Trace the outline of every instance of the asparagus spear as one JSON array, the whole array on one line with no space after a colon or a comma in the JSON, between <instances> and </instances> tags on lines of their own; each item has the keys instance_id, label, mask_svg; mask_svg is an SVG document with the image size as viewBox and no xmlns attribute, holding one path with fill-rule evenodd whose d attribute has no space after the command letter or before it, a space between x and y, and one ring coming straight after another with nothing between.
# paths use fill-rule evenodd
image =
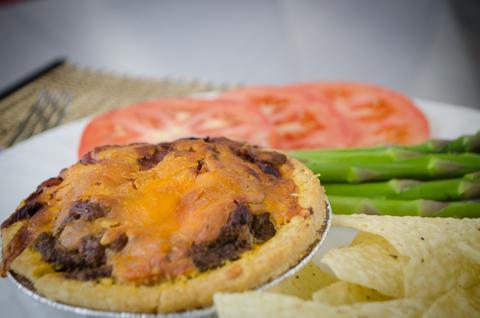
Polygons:
<instances>
[{"instance_id":1,"label":"asparagus spear","mask_svg":"<svg viewBox=\"0 0 480 318\"><path fill-rule=\"evenodd\" d=\"M300 150L290 152L290 155L300 159L333 158L343 158L352 156L356 156L393 157L395 160L411 158L419 155L419 153L463 153L467 152L480 153L480 130L475 135L465 135L451 141L433 139L421 144L409 146L384 146L365 148L326 149Z\"/></svg>"},{"instance_id":2,"label":"asparagus spear","mask_svg":"<svg viewBox=\"0 0 480 318\"><path fill-rule=\"evenodd\" d=\"M329 201L332 207L332 211L337 214L352 214L359 213L383 215L394 215L403 216L412 215L419 216L452 217L469 217L473 218L480 217L480 200L465 201L443 202L422 199L414 200L397 200L373 198L347 197L328 195Z\"/></svg>"},{"instance_id":3,"label":"asparagus spear","mask_svg":"<svg viewBox=\"0 0 480 318\"><path fill-rule=\"evenodd\" d=\"M290 152L291 155L303 161L307 162L312 161L331 162L354 163L358 162L381 163L387 163L405 159L409 159L419 157L425 155L422 153L403 149L396 147L383 147L380 149L375 148L361 149L351 149L351 151L345 151L344 149L323 151L324 150L307 150Z\"/></svg>"},{"instance_id":4,"label":"asparagus spear","mask_svg":"<svg viewBox=\"0 0 480 318\"><path fill-rule=\"evenodd\" d=\"M415 180L401 179L393 179L386 182L381 182L357 184L323 184L328 195L343 196L366 197L372 197L408 200L425 199L441 201L462 200L480 198L480 170L479 172L468 174L461 178L449 179L424 182Z\"/></svg>"},{"instance_id":5,"label":"asparagus spear","mask_svg":"<svg viewBox=\"0 0 480 318\"><path fill-rule=\"evenodd\" d=\"M467 135L461 136L451 141L441 140L430 140L424 143L407 147L405 147L413 151L426 152L444 153L448 152L453 153L474 152L476 153L480 152L480 131L478 131L473 135Z\"/></svg>"},{"instance_id":6,"label":"asparagus spear","mask_svg":"<svg viewBox=\"0 0 480 318\"><path fill-rule=\"evenodd\" d=\"M441 154L427 154L420 157L384 163L378 163L374 161L369 161L367 156L364 160L353 163L345 162L323 161L320 159L303 160L306 165L316 173L320 173L320 177L323 182L344 182L355 183L369 181L376 181L387 180L395 178L407 178L423 180L459 177L471 172L480 171L480 155L472 154L445 155Z\"/></svg>"},{"instance_id":7,"label":"asparagus spear","mask_svg":"<svg viewBox=\"0 0 480 318\"><path fill-rule=\"evenodd\" d=\"M447 153L431 154L406 150L399 148L391 147L370 152L368 151L358 151L350 153L338 152L331 152L323 153L319 151L315 153L305 154L306 153L296 154L296 158L300 159L301 161L308 162L343 163L358 164L366 163L371 164L376 163L389 163L416 158L427 157L453 161L458 161L462 163L469 162L477 163L480 159L480 154L466 153L457 154Z\"/></svg>"}]
</instances>

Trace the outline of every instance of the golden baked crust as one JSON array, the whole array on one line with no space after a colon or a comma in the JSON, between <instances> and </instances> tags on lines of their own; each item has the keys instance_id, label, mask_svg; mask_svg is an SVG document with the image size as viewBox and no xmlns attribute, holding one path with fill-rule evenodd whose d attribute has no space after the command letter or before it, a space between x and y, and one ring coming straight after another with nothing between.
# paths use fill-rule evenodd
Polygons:
<instances>
[{"instance_id":1,"label":"golden baked crust","mask_svg":"<svg viewBox=\"0 0 480 318\"><path fill-rule=\"evenodd\" d=\"M241 291L254 288L271 280L295 265L309 250L322 234L322 230L326 219L325 194L316 177L302 164L294 159L288 158L287 162L278 169L282 174L281 178L290 179L295 184L295 193L288 193L298 206L292 209L290 216L278 223L274 221L276 232L270 239L251 245L249 249L242 251L238 259L224 260L221 265L201 270L194 268L166 279L151 281L127 281L112 277L97 277L91 281L65 277L65 273L55 271L55 266L43 260L40 254L31 243L11 262L9 269L27 278L39 293L55 301L100 310L136 312L158 312L162 313L180 311L208 306L212 303L213 293L223 291ZM29 220L20 220L2 228L3 250L8 251L11 240ZM211 143L216 141L206 141Z\"/></svg>"}]
</instances>

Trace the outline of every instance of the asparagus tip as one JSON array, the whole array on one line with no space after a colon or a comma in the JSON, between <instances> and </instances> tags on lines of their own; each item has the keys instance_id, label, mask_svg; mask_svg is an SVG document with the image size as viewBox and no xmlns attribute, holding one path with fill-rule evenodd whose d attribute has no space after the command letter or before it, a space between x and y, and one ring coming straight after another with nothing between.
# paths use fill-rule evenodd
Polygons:
<instances>
[{"instance_id":1,"label":"asparagus tip","mask_svg":"<svg viewBox=\"0 0 480 318\"><path fill-rule=\"evenodd\" d=\"M462 194L464 198L468 199L472 199L480 197L480 183L468 180L462 180L459 185L458 188L458 192Z\"/></svg>"},{"instance_id":2,"label":"asparagus tip","mask_svg":"<svg viewBox=\"0 0 480 318\"><path fill-rule=\"evenodd\" d=\"M371 180L375 180L382 176L382 173L373 169L353 167L349 176L348 177L348 182L362 182Z\"/></svg>"},{"instance_id":3,"label":"asparagus tip","mask_svg":"<svg viewBox=\"0 0 480 318\"><path fill-rule=\"evenodd\" d=\"M472 152L480 152L480 130L473 135L465 137L464 141L467 151Z\"/></svg>"},{"instance_id":4,"label":"asparagus tip","mask_svg":"<svg viewBox=\"0 0 480 318\"><path fill-rule=\"evenodd\" d=\"M396 193L400 193L409 189L422 183L421 181L406 179L391 179L389 182L391 186L395 191Z\"/></svg>"},{"instance_id":5,"label":"asparagus tip","mask_svg":"<svg viewBox=\"0 0 480 318\"><path fill-rule=\"evenodd\" d=\"M444 202L420 199L419 201L420 209L420 215L423 216L434 216L441 212L442 209L448 206L448 203Z\"/></svg>"}]
</instances>

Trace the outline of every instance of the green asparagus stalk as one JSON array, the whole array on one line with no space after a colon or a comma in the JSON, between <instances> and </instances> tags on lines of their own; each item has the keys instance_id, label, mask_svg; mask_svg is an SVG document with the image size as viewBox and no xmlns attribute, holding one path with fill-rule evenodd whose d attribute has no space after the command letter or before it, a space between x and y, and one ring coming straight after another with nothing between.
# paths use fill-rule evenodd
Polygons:
<instances>
[{"instance_id":1,"label":"green asparagus stalk","mask_svg":"<svg viewBox=\"0 0 480 318\"><path fill-rule=\"evenodd\" d=\"M448 179L424 182L415 180L401 179L393 179L386 182L381 182L357 184L324 184L327 194L337 196L347 196L373 198L373 197L406 200L425 199L441 201L467 200L469 199L480 198L480 172L465 175L463 178Z\"/></svg>"},{"instance_id":2,"label":"green asparagus stalk","mask_svg":"<svg viewBox=\"0 0 480 318\"><path fill-rule=\"evenodd\" d=\"M353 214L360 213L382 215L391 215L404 216L411 215L418 216L441 217L456 217L460 218L467 217L473 218L480 217L480 200L465 201L443 202L422 199L414 200L397 200L373 198L350 197L346 197L329 195L328 198L334 213L339 214Z\"/></svg>"},{"instance_id":3,"label":"green asparagus stalk","mask_svg":"<svg viewBox=\"0 0 480 318\"><path fill-rule=\"evenodd\" d=\"M289 152L291 155L302 161L308 162L311 161L332 162L351 163L363 162L374 163L388 163L406 159L416 158L425 155L422 153L403 149L396 147L384 147L380 149L373 148L369 149L361 149L363 150L352 149L352 151L337 150L327 151L318 150L314 151L309 150Z\"/></svg>"},{"instance_id":4,"label":"green asparagus stalk","mask_svg":"<svg viewBox=\"0 0 480 318\"><path fill-rule=\"evenodd\" d=\"M365 148L326 149L301 150L291 151L290 155L299 159L338 158L345 158L353 156L362 157L389 158L395 160L412 158L427 153L464 153L469 152L476 153L480 153L480 130L475 135L465 135L451 141L433 139L421 144L406 146L384 146Z\"/></svg>"},{"instance_id":5,"label":"green asparagus stalk","mask_svg":"<svg viewBox=\"0 0 480 318\"><path fill-rule=\"evenodd\" d=\"M431 140L421 144L410 146L386 146L367 148L293 151L289 154L302 161L319 176L325 186L334 213L342 214L361 213L399 215L439 216L446 217L480 217L480 200L470 200L480 198L480 131L474 135L463 136L451 141ZM369 182L362 184L351 184Z\"/></svg>"},{"instance_id":6,"label":"green asparagus stalk","mask_svg":"<svg viewBox=\"0 0 480 318\"><path fill-rule=\"evenodd\" d=\"M419 152L409 151L403 149L390 147L392 148L385 148L382 150L370 152L366 151L361 152L359 151L346 154L342 152L337 153L333 152L323 153L319 151L315 153L307 154L300 154L295 157L304 162L340 163L361 164L365 163L372 164L399 162L399 161L424 157L435 158L444 160L457 161L463 163L467 162L474 163L480 161L480 154L466 153L457 154L447 153L431 154Z\"/></svg>"},{"instance_id":7,"label":"green asparagus stalk","mask_svg":"<svg viewBox=\"0 0 480 318\"><path fill-rule=\"evenodd\" d=\"M320 179L324 182L343 182L356 183L368 181L378 181L387 180L395 178L424 180L435 179L459 177L471 172L480 171L480 155L472 154L444 155L428 154L421 157L384 163L369 162L366 157L363 161L352 163L337 162L317 160L303 160L306 165L314 172L320 174Z\"/></svg>"},{"instance_id":8,"label":"green asparagus stalk","mask_svg":"<svg viewBox=\"0 0 480 318\"><path fill-rule=\"evenodd\" d=\"M473 135L467 135L461 136L456 139L450 141L444 140L430 140L424 143L416 145L404 147L413 151L423 152L432 153L430 152L439 153L460 153L469 152L480 153L480 131L478 131Z\"/></svg>"}]
</instances>

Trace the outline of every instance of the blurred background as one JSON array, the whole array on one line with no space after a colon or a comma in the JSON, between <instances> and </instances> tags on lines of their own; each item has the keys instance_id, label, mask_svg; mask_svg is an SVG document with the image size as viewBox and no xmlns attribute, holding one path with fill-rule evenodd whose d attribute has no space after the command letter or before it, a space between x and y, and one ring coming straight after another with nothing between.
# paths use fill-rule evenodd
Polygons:
<instances>
[{"instance_id":1,"label":"blurred background","mask_svg":"<svg viewBox=\"0 0 480 318\"><path fill-rule=\"evenodd\" d=\"M314 0L294 1L279 0L247 1L206 0L202 1L121 1L115 0L93 1L59 0L13 1L0 0L0 90L57 57L65 57L78 65L137 76L196 80L220 85L283 83L331 79L363 81L385 85L411 96L480 108L480 2L473 0L454 1L438 0L375 0L353 1Z\"/></svg>"}]
</instances>

